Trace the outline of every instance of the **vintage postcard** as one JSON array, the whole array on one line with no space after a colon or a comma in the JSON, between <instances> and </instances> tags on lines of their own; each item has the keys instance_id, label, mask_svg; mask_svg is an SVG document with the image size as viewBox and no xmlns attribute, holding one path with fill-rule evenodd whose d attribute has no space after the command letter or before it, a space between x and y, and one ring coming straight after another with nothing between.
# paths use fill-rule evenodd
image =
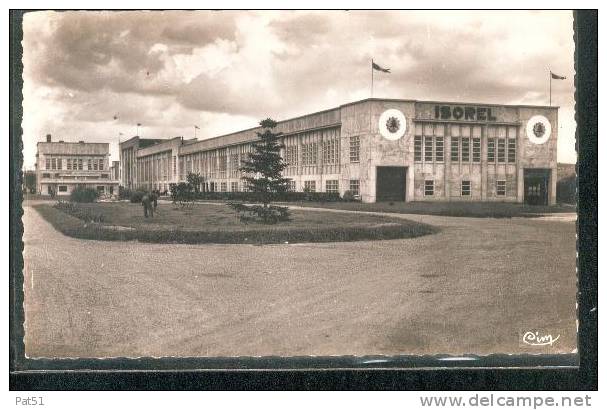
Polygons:
<instances>
[{"instance_id":1,"label":"vintage postcard","mask_svg":"<svg viewBox=\"0 0 607 410\"><path fill-rule=\"evenodd\" d=\"M23 324L24 355L28 359L109 358L374 357L379 366L395 357L464 357L562 355L570 358L578 353L576 242L576 144L573 12L567 11L391 11L36 11L23 14Z\"/></svg>"}]
</instances>

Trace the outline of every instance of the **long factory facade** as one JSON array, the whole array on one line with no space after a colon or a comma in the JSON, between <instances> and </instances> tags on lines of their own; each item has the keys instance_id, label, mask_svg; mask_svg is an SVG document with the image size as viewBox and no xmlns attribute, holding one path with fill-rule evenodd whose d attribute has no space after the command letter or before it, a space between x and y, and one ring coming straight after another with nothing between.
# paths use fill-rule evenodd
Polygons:
<instances>
[{"instance_id":1,"label":"long factory facade","mask_svg":"<svg viewBox=\"0 0 607 410\"><path fill-rule=\"evenodd\" d=\"M347 190L364 202L389 201L501 201L546 205L556 203L558 108L543 106L478 104L391 99L368 99L279 122L276 131L282 132L283 157L288 165L284 172L285 177L290 178L290 189L294 191L337 192L342 196ZM245 190L239 169L241 162L251 150L260 127L202 140L177 138L169 139L146 139L134 137L120 144L121 185L133 189L167 191L172 183L185 181L189 172L200 173L204 179L202 190L227 192Z\"/></svg>"}]
</instances>

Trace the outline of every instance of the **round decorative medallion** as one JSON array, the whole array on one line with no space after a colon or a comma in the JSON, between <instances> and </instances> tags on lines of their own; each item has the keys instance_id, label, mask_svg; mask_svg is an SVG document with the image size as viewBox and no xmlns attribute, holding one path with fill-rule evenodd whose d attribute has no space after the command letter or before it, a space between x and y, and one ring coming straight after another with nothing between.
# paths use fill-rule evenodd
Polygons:
<instances>
[{"instance_id":1,"label":"round decorative medallion","mask_svg":"<svg viewBox=\"0 0 607 410\"><path fill-rule=\"evenodd\" d=\"M540 122L538 122L534 124L533 128L533 132L536 137L539 138L543 137L543 134L544 136L546 130L544 125Z\"/></svg>"},{"instance_id":2,"label":"round decorative medallion","mask_svg":"<svg viewBox=\"0 0 607 410\"><path fill-rule=\"evenodd\" d=\"M400 127L400 123L398 119L395 117L391 117L387 120L386 125L386 126L388 130L390 133L394 133L398 131Z\"/></svg>"},{"instance_id":3,"label":"round decorative medallion","mask_svg":"<svg viewBox=\"0 0 607 410\"><path fill-rule=\"evenodd\" d=\"M549 140L551 133L551 125L548 119L541 115L536 115L529 119L527 124L526 129L527 136L532 143L537 144L543 144Z\"/></svg>"},{"instance_id":4,"label":"round decorative medallion","mask_svg":"<svg viewBox=\"0 0 607 410\"><path fill-rule=\"evenodd\" d=\"M382 136L387 139L392 140L397 140L405 134L407 126L406 118L402 112L396 109L388 109L381 114L379 121L379 129Z\"/></svg>"}]
</instances>

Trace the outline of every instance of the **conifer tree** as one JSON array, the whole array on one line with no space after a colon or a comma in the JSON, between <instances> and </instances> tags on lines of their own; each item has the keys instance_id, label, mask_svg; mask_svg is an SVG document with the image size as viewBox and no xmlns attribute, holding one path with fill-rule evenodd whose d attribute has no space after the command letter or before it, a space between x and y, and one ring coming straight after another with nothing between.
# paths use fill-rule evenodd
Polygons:
<instances>
[{"instance_id":1,"label":"conifer tree","mask_svg":"<svg viewBox=\"0 0 607 410\"><path fill-rule=\"evenodd\" d=\"M286 164L280 154L282 146L280 142L281 133L274 132L277 122L269 118L260 122L263 131L257 133L260 140L253 144L253 150L243 162L239 169L243 174L242 179L248 190L253 193L252 198L257 203L256 205L230 204L238 212L255 216L265 223L274 223L289 219L288 208L271 205L277 195L287 191L289 179L282 176ZM246 216L240 219L247 220Z\"/></svg>"}]
</instances>

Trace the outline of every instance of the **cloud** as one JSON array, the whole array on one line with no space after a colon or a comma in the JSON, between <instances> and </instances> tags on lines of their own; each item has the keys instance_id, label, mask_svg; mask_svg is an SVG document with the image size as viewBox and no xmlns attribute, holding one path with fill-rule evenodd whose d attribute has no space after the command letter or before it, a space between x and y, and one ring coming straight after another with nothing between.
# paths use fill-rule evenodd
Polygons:
<instances>
[{"instance_id":1,"label":"cloud","mask_svg":"<svg viewBox=\"0 0 607 410\"><path fill-rule=\"evenodd\" d=\"M190 54L195 47L214 42L219 38L233 39L236 31L234 19L226 13L212 12L106 12L43 12L26 14L24 20L24 47L33 55L31 60L43 63L28 65L26 69L28 76L46 85L69 88L88 92L108 89L118 92L129 92L147 94L168 94L167 86L173 88L184 84L180 79L162 76L167 67L167 59L163 58L167 52L174 54ZM164 44L167 49L153 49L154 44ZM150 81L160 76L161 81Z\"/></svg>"}]
</instances>

